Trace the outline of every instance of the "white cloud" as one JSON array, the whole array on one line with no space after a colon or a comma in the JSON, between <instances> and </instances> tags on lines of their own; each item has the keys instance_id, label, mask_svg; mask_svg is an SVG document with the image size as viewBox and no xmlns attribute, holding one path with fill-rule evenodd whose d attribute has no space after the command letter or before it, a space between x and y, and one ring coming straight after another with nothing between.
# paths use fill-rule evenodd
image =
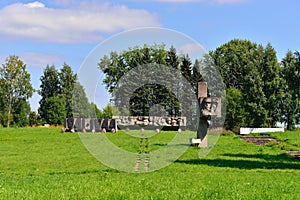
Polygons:
<instances>
[{"instance_id":1,"label":"white cloud","mask_svg":"<svg viewBox=\"0 0 300 200\"><path fill-rule=\"evenodd\" d=\"M249 0L156 0L157 2L161 2L178 3L185 3L194 2L198 3L197 2L207 3L224 4L230 4L243 3Z\"/></svg>"},{"instance_id":2,"label":"white cloud","mask_svg":"<svg viewBox=\"0 0 300 200\"><path fill-rule=\"evenodd\" d=\"M153 26L160 26L160 23L155 15L144 10L136 9L131 9L125 6L118 5L91 3L84 3L79 6L64 9L60 8L51 8L47 7L42 3L38 1L26 4L17 3L7 6L0 10L0 25L1 23L0 36L4 39L14 39L35 41L42 42L71 43L96 42L103 39L103 35L138 27Z\"/></svg>"},{"instance_id":3,"label":"white cloud","mask_svg":"<svg viewBox=\"0 0 300 200\"><path fill-rule=\"evenodd\" d=\"M36 1L31 3L25 4L26 7L31 8L44 8L45 6L43 3Z\"/></svg>"},{"instance_id":4,"label":"white cloud","mask_svg":"<svg viewBox=\"0 0 300 200\"><path fill-rule=\"evenodd\" d=\"M48 65L54 65L57 63L63 62L63 58L60 54L50 53L44 53L28 52L24 52L19 55L20 59L24 61L25 64L29 67L45 67Z\"/></svg>"}]
</instances>

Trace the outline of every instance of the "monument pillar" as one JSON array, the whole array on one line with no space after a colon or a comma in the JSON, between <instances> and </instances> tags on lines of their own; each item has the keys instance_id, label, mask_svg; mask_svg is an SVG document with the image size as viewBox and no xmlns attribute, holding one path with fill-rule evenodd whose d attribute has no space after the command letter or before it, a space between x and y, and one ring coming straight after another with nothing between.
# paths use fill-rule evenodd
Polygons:
<instances>
[{"instance_id":1,"label":"monument pillar","mask_svg":"<svg viewBox=\"0 0 300 200\"><path fill-rule=\"evenodd\" d=\"M208 139L207 135L208 129L209 123L208 125L208 120L213 116L221 117L221 98L219 97L209 97L207 91L208 91L207 82L199 82L198 85L198 97L200 108L200 115L199 124L197 132L197 139L199 139L200 140L199 147L204 147L204 148L208 146Z\"/></svg>"},{"instance_id":2,"label":"monument pillar","mask_svg":"<svg viewBox=\"0 0 300 200\"><path fill-rule=\"evenodd\" d=\"M201 143L199 143L199 147L206 147L208 146L207 133L208 129L208 125L207 118L205 117L200 117L198 130L197 131L197 139L200 139L201 141Z\"/></svg>"}]
</instances>

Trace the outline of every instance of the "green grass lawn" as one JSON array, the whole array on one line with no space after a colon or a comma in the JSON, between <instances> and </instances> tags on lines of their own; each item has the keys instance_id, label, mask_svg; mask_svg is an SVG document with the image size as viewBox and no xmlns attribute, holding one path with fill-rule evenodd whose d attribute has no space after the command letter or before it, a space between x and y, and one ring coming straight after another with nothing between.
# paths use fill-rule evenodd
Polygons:
<instances>
[{"instance_id":1,"label":"green grass lawn","mask_svg":"<svg viewBox=\"0 0 300 200\"><path fill-rule=\"evenodd\" d=\"M77 133L73 134L69 133L61 134L59 128L34 128L14 129L0 129L0 199L257 199L300 199L300 162L284 152L291 148L295 150L300 149L300 132L275 133L271 135L285 142L279 145L257 146L241 140L235 135L221 136L215 146L205 158L199 159L199 148L192 146L175 162L167 167L150 173L130 173L120 172L103 165L98 161L86 150ZM140 141L136 138L132 138L121 132L112 135L111 133L106 134L110 140L117 145L129 151L136 152ZM153 150L161 148L170 141L176 133L172 132L162 132L150 139L150 149Z\"/></svg>"}]
</instances>

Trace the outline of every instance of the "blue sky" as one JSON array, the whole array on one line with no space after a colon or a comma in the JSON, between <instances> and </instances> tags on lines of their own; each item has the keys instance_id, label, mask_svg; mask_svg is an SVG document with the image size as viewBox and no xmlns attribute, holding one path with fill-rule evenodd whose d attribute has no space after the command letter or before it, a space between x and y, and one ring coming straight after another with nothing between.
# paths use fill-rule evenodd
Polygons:
<instances>
[{"instance_id":1,"label":"blue sky","mask_svg":"<svg viewBox=\"0 0 300 200\"><path fill-rule=\"evenodd\" d=\"M278 60L282 58L289 49L293 51L299 50L300 34L299 20L300 16L300 1L296 0L166 0L126 0L104 1L87 0L83 1L75 0L47 0L33 1L1 0L0 5L0 63L2 64L8 55L18 55L27 64L27 68L31 75L32 83L35 88L39 90L40 78L46 65L54 65L59 69L65 61L77 73L86 56L100 43L121 32L141 27L156 27L165 28L177 31L190 37L202 45L206 51L213 50L217 47L235 38L248 39L254 42L265 45L270 42L277 52ZM39 97L36 93L30 101L33 110L37 110ZM96 102L101 108L108 102L105 94L102 100Z\"/></svg>"}]
</instances>

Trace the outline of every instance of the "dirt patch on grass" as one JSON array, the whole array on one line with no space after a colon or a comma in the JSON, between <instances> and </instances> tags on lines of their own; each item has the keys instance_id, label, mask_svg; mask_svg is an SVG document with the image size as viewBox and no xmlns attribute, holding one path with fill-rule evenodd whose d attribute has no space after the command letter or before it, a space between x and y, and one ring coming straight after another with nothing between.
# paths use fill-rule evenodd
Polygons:
<instances>
[{"instance_id":1,"label":"dirt patch on grass","mask_svg":"<svg viewBox=\"0 0 300 200\"><path fill-rule=\"evenodd\" d=\"M246 141L246 142L258 145L265 145L270 142L274 142L278 143L281 141L279 140L278 140L272 137L268 136L242 136L239 138Z\"/></svg>"},{"instance_id":2,"label":"dirt patch on grass","mask_svg":"<svg viewBox=\"0 0 300 200\"><path fill-rule=\"evenodd\" d=\"M266 145L271 142L275 143L279 143L283 142L275 138L268 136L240 136L240 139L244 140L248 143L249 143L262 146ZM300 152L298 151L287 151L286 153L293 156L298 160L300 161Z\"/></svg>"},{"instance_id":3,"label":"dirt patch on grass","mask_svg":"<svg viewBox=\"0 0 300 200\"><path fill-rule=\"evenodd\" d=\"M292 155L297 159L300 161L300 152L296 151L290 151L286 152L287 154Z\"/></svg>"}]
</instances>

